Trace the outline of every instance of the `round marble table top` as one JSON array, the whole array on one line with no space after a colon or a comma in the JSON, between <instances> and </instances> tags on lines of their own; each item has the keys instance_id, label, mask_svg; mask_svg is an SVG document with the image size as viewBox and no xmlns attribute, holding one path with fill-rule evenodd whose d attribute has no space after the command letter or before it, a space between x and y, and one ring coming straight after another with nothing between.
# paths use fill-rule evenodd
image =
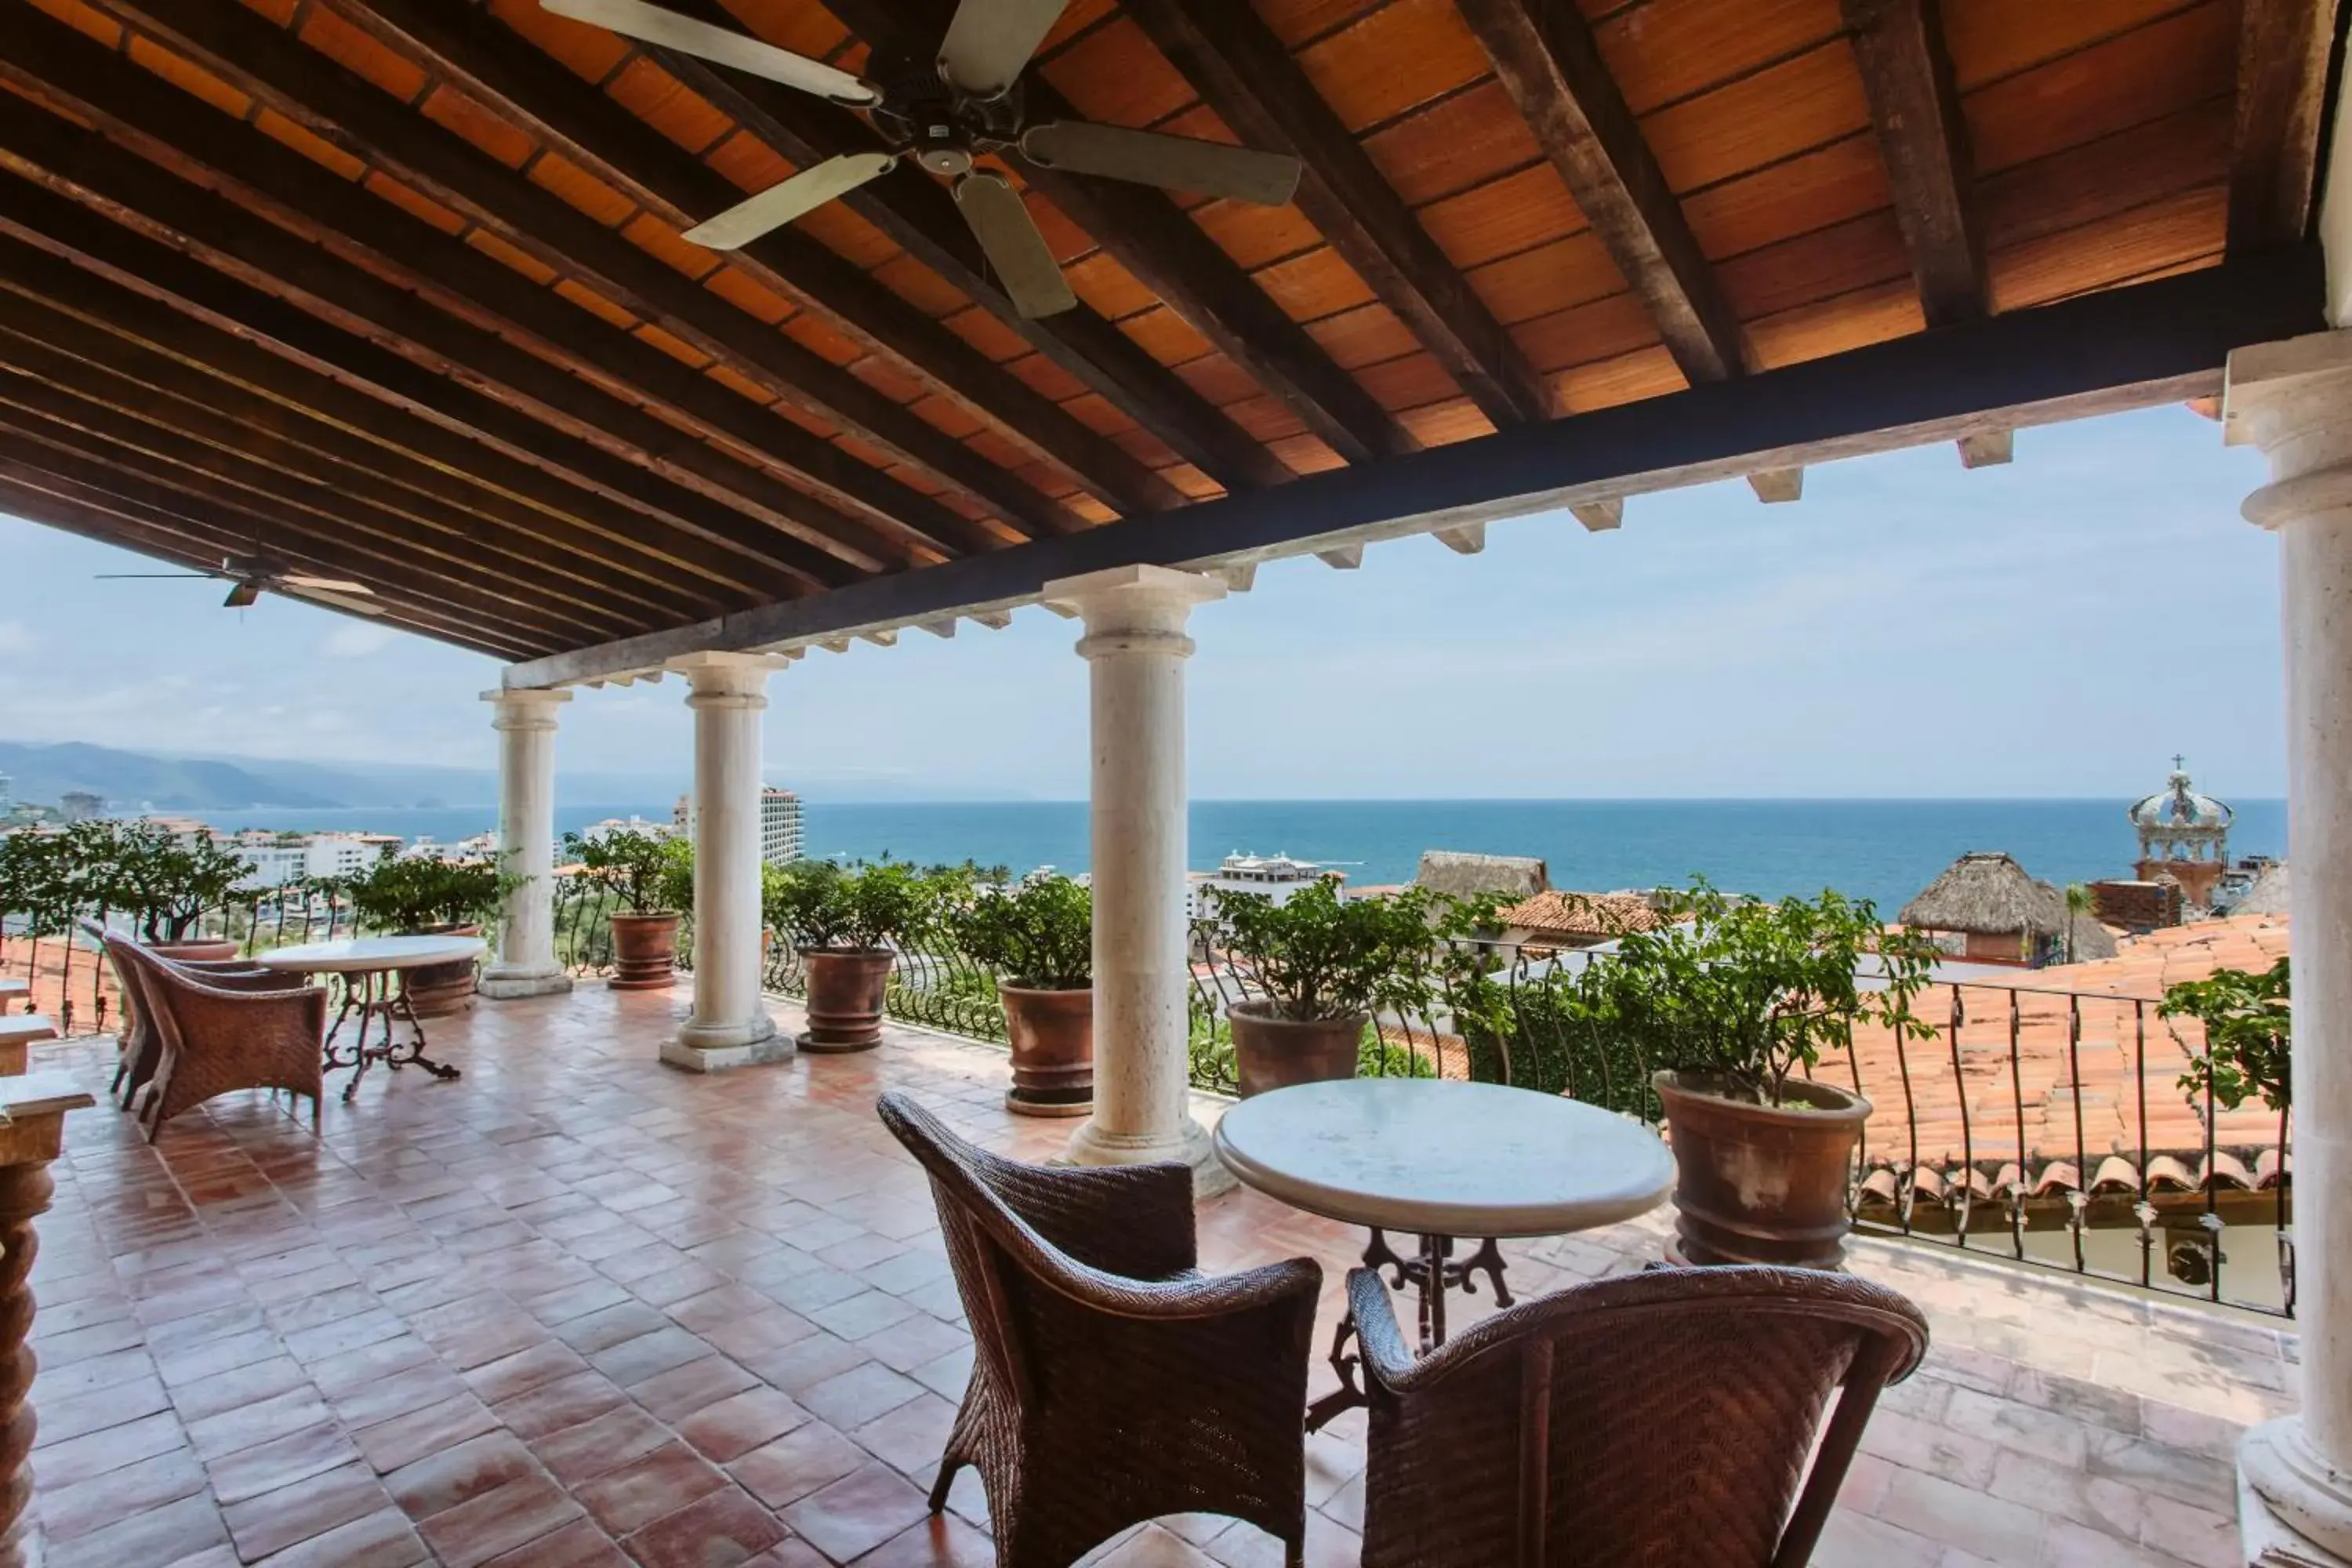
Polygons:
<instances>
[{"instance_id":1,"label":"round marble table top","mask_svg":"<svg viewBox=\"0 0 2352 1568\"><path fill-rule=\"evenodd\" d=\"M252 962L269 969L299 973L388 972L477 958L487 952L487 943L482 938L453 935L414 935L345 939L279 948L257 954Z\"/></svg>"},{"instance_id":2,"label":"round marble table top","mask_svg":"<svg viewBox=\"0 0 2352 1568\"><path fill-rule=\"evenodd\" d=\"M1647 1212L1666 1198L1675 1177L1672 1156L1657 1134L1637 1122L1576 1100L1496 1085L1427 1079L1363 1079L1287 1087L1243 1101L1225 1112L1213 1135L1218 1154L1242 1182L1286 1204L1328 1217L1381 1228L1453 1237L1507 1237L1563 1234L1614 1223Z\"/></svg>"}]
</instances>

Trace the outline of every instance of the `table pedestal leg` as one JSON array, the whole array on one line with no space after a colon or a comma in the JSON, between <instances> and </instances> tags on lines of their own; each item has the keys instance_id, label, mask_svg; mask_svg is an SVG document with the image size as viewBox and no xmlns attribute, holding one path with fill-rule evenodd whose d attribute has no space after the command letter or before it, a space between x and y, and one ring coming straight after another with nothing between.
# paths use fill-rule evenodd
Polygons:
<instances>
[{"instance_id":1,"label":"table pedestal leg","mask_svg":"<svg viewBox=\"0 0 2352 1568\"><path fill-rule=\"evenodd\" d=\"M1392 1288L1414 1287L1417 1295L1421 1353L1425 1354L1444 1342L1447 1335L1445 1292L1455 1288L1472 1295L1477 1294L1476 1273L1486 1274L1499 1307L1514 1304L1504 1279L1505 1263L1495 1238L1482 1238L1475 1252L1460 1261L1453 1260L1454 1237L1428 1234L1419 1237L1419 1253L1410 1257L1396 1252L1381 1229L1374 1228L1360 1259L1366 1268L1391 1270ZM1338 1376L1339 1388L1309 1405L1305 1428L1312 1434L1349 1409L1368 1404L1360 1373L1360 1358L1349 1350L1358 1332L1350 1309L1337 1327L1328 1361Z\"/></svg>"}]
</instances>

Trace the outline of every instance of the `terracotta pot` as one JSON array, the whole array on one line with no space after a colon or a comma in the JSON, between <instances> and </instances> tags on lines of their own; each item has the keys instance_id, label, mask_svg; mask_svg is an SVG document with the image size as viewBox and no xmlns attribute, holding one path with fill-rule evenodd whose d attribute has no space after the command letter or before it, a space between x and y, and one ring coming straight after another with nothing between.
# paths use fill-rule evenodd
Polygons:
<instances>
[{"instance_id":1,"label":"terracotta pot","mask_svg":"<svg viewBox=\"0 0 2352 1568\"><path fill-rule=\"evenodd\" d=\"M644 914L614 913L609 919L614 948L614 972L607 984L614 990L648 990L669 988L675 984L675 959L681 917L675 913Z\"/></svg>"},{"instance_id":2,"label":"terracotta pot","mask_svg":"<svg viewBox=\"0 0 2352 1568\"><path fill-rule=\"evenodd\" d=\"M186 941L148 943L149 951L166 959L194 962L217 962L236 958L240 951L238 942L226 939L194 939Z\"/></svg>"},{"instance_id":3,"label":"terracotta pot","mask_svg":"<svg viewBox=\"0 0 2352 1568\"><path fill-rule=\"evenodd\" d=\"M808 1027L796 1040L799 1049L820 1053L845 1053L871 1049L880 1042L885 992L896 954L887 949L802 949L801 953L806 968L806 1009Z\"/></svg>"},{"instance_id":4,"label":"terracotta pot","mask_svg":"<svg viewBox=\"0 0 2352 1568\"><path fill-rule=\"evenodd\" d=\"M421 1018L447 1016L472 1010L478 967L475 960L466 959L413 968L404 973L401 985L415 1016ZM482 934L478 925L445 923L430 926L415 934L477 936Z\"/></svg>"},{"instance_id":5,"label":"terracotta pot","mask_svg":"<svg viewBox=\"0 0 2352 1568\"><path fill-rule=\"evenodd\" d=\"M1370 1016L1362 1012L1337 1019L1293 1020L1275 1016L1270 1002L1251 1001L1232 1005L1227 1013L1235 1053L1239 1096L1244 1099L1290 1085L1351 1079L1358 1073L1360 1042Z\"/></svg>"},{"instance_id":6,"label":"terracotta pot","mask_svg":"<svg viewBox=\"0 0 2352 1568\"><path fill-rule=\"evenodd\" d=\"M1092 1110L1093 1046L1093 994L1090 988L1053 990L1021 988L1000 983L999 991L1006 1019L1012 1056L1013 1085L1004 1100L1008 1109L1024 1114L1057 1117L1086 1115Z\"/></svg>"},{"instance_id":7,"label":"terracotta pot","mask_svg":"<svg viewBox=\"0 0 2352 1568\"><path fill-rule=\"evenodd\" d=\"M1760 1263L1829 1269L1841 1268L1850 1224L1847 1188L1853 1146L1873 1109L1868 1100L1825 1084L1794 1080L1787 1087L1788 1103L1777 1107L1726 1097L1724 1080L1710 1074L1654 1074L1677 1167L1675 1241L1669 1247L1670 1259L1679 1264L1711 1265Z\"/></svg>"}]
</instances>

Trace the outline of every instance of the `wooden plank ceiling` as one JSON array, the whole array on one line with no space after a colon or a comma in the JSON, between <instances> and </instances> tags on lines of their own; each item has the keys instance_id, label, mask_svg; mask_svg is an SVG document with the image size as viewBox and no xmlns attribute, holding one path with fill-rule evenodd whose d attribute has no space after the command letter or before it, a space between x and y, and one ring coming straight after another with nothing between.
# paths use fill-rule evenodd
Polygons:
<instances>
[{"instance_id":1,"label":"wooden plank ceiling","mask_svg":"<svg viewBox=\"0 0 2352 1568\"><path fill-rule=\"evenodd\" d=\"M685 244L681 230L822 157L877 145L865 121L817 99L548 15L526 0L0 0L0 508L163 558L203 565L248 556L368 583L396 625L516 660L589 646L1678 391L2301 242L2308 232L2337 0L1072 0L1027 80L1030 109L1297 153L1307 170L1291 206L1204 201L1015 163L1010 169L1081 303L1068 313L1024 321L985 270L944 186L910 164L732 254ZM929 56L952 6L935 0L672 0L675 8L856 70L876 47Z\"/></svg>"}]
</instances>

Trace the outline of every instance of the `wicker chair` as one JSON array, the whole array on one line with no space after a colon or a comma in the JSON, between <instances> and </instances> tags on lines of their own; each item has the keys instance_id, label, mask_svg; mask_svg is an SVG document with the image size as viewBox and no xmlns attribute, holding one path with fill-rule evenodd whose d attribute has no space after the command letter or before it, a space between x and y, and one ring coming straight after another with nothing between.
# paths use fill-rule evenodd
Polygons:
<instances>
[{"instance_id":1,"label":"wicker chair","mask_svg":"<svg viewBox=\"0 0 2352 1568\"><path fill-rule=\"evenodd\" d=\"M1322 1270L1304 1258L1219 1278L1197 1273L1191 1171L1181 1164L1051 1170L1003 1160L964 1142L905 1095L881 1096L880 1119L929 1173L951 1264L973 1332L978 1359L930 1500L938 1512L961 1466L976 1466L985 1485L1000 1568L1063 1568L1122 1528L1164 1515L1197 1511L1236 1516L1283 1540L1290 1564L1301 1562L1305 1514L1303 1423L1307 1356Z\"/></svg>"},{"instance_id":2,"label":"wicker chair","mask_svg":"<svg viewBox=\"0 0 2352 1568\"><path fill-rule=\"evenodd\" d=\"M1928 1336L1919 1311L1897 1293L1850 1276L1764 1267L1659 1270L1580 1286L1499 1312L1416 1362L1407 1349L1377 1273L1351 1270L1348 1289L1362 1343L1370 1407L1362 1568L1521 1568L1700 1564L1712 1568L1794 1568L1808 1562L1880 1390L1917 1365ZM1832 1394L1843 1387L1808 1476L1806 1459Z\"/></svg>"},{"instance_id":3,"label":"wicker chair","mask_svg":"<svg viewBox=\"0 0 2352 1568\"><path fill-rule=\"evenodd\" d=\"M136 994L140 1012L155 1033L158 1051L141 1111L152 1143L165 1122L190 1107L236 1089L268 1089L311 1098L314 1131L320 1126L327 991L318 986L289 987L279 975L271 990L229 989L119 936L107 946Z\"/></svg>"},{"instance_id":4,"label":"wicker chair","mask_svg":"<svg viewBox=\"0 0 2352 1568\"><path fill-rule=\"evenodd\" d=\"M114 975L120 1004L116 1026L118 1063L110 1089L120 1108L128 1109L152 1077L161 1053L161 1036L149 1019L149 1009L143 1005L138 968L120 956L117 945L131 940L87 918L78 918L75 924L104 953ZM216 961L163 959L161 954L150 954L220 989L247 991L282 990L286 985L286 977L241 959Z\"/></svg>"}]
</instances>

